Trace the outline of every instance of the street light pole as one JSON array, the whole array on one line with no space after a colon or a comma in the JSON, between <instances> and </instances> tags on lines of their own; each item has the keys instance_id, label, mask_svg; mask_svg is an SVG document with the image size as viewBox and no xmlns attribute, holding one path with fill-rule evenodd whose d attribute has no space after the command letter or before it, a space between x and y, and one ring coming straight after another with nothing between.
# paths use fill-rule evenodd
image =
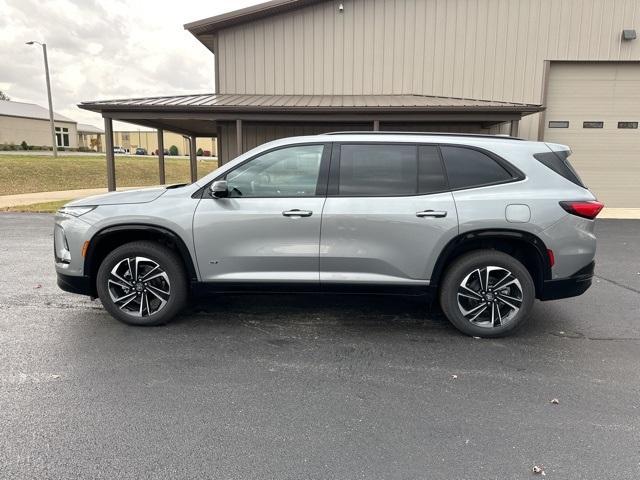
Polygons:
<instances>
[{"instance_id":1,"label":"street light pole","mask_svg":"<svg viewBox=\"0 0 640 480\"><path fill-rule=\"evenodd\" d=\"M49 116L51 133L52 141L53 157L57 159L57 147L55 131L54 115L52 103L52 99L49 70L48 65L47 51L46 44L35 41L30 41L25 44L30 45L37 44L42 46L43 51L45 71L47 92L48 100Z\"/></svg>"}]
</instances>

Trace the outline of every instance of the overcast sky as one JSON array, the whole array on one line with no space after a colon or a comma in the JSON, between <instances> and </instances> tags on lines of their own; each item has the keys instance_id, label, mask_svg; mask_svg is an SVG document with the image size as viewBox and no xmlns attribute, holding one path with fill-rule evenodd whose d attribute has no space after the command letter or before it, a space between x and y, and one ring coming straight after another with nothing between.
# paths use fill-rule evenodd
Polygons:
<instances>
[{"instance_id":1,"label":"overcast sky","mask_svg":"<svg viewBox=\"0 0 640 480\"><path fill-rule=\"evenodd\" d=\"M103 127L100 115L77 108L78 102L90 100L212 92L214 87L214 56L188 32L183 29L183 24L258 3L262 0L70 0L0 0L0 89L9 95L12 100L30 102L47 107L46 88L41 47L24 45L26 41L35 40L47 43L52 86L54 110L79 122Z\"/></svg>"}]
</instances>

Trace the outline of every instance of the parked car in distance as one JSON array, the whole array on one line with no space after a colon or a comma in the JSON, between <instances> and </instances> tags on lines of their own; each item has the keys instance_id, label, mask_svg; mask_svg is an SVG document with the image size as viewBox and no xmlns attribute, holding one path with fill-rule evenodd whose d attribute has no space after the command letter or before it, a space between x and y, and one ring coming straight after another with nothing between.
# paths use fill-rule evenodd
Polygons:
<instances>
[{"instance_id":1,"label":"parked car in distance","mask_svg":"<svg viewBox=\"0 0 640 480\"><path fill-rule=\"evenodd\" d=\"M165 156L169 156L169 154L170 154L168 149L163 149L163 152ZM156 149L154 153L155 153L156 156L159 155L159 149Z\"/></svg>"},{"instance_id":2,"label":"parked car in distance","mask_svg":"<svg viewBox=\"0 0 640 480\"><path fill-rule=\"evenodd\" d=\"M65 205L55 217L54 246L58 285L65 290L100 298L106 310L119 320L132 325L158 325L170 321L186 303L190 292L264 291L268 290L421 294L438 303L451 323L465 334L483 337L504 336L523 324L531 312L535 299L549 300L580 295L591 285L596 247L593 221L603 206L584 185L568 161L570 150L566 146L496 136L383 132L346 132L276 140L243 154L193 184L113 193L78 200Z\"/></svg>"},{"instance_id":3,"label":"parked car in distance","mask_svg":"<svg viewBox=\"0 0 640 480\"><path fill-rule=\"evenodd\" d=\"M147 150L141 147L137 147L135 151L135 154L138 155L147 155Z\"/></svg>"},{"instance_id":4,"label":"parked car in distance","mask_svg":"<svg viewBox=\"0 0 640 480\"><path fill-rule=\"evenodd\" d=\"M113 149L114 154L125 154L128 152L122 147L118 146L114 146Z\"/></svg>"}]
</instances>

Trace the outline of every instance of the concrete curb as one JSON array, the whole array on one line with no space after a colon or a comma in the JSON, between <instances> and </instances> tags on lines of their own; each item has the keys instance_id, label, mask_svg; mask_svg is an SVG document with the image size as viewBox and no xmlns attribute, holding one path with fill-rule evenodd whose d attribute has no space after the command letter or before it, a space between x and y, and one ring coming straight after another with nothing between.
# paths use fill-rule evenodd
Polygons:
<instances>
[{"instance_id":1,"label":"concrete curb","mask_svg":"<svg viewBox=\"0 0 640 480\"><path fill-rule=\"evenodd\" d=\"M609 208L605 207L601 213L599 214L597 218L602 219L640 219L640 208Z\"/></svg>"}]
</instances>

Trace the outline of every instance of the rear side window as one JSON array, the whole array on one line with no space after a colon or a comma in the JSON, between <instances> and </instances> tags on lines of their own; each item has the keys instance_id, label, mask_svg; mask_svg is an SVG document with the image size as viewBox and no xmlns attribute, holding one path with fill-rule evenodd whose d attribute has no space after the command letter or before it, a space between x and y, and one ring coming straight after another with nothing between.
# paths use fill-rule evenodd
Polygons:
<instances>
[{"instance_id":1,"label":"rear side window","mask_svg":"<svg viewBox=\"0 0 640 480\"><path fill-rule=\"evenodd\" d=\"M532 155L544 165L571 182L584 188L586 187L576 172L568 161L568 156L572 153L569 151L551 151L547 152L539 153Z\"/></svg>"},{"instance_id":2,"label":"rear side window","mask_svg":"<svg viewBox=\"0 0 640 480\"><path fill-rule=\"evenodd\" d=\"M451 189L456 189L469 188L506 182L512 179L513 175L492 158L480 151L468 148L449 146L442 146L441 149L449 182Z\"/></svg>"},{"instance_id":3,"label":"rear side window","mask_svg":"<svg viewBox=\"0 0 640 480\"><path fill-rule=\"evenodd\" d=\"M417 149L416 145L355 144L341 146L339 169L338 194L348 196L392 196L415 195L417 188Z\"/></svg>"},{"instance_id":4,"label":"rear side window","mask_svg":"<svg viewBox=\"0 0 640 480\"><path fill-rule=\"evenodd\" d=\"M443 165L437 146L420 146L418 152L418 193L422 194L426 194L444 191L448 189L444 172Z\"/></svg>"}]
</instances>

